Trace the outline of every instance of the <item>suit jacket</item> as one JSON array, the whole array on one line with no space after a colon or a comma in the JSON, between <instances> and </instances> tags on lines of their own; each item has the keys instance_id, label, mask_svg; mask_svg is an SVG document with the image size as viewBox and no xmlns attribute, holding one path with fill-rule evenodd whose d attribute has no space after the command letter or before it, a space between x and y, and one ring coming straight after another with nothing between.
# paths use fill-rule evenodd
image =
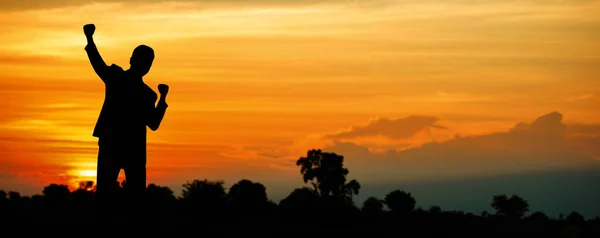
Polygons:
<instances>
[{"instance_id":1,"label":"suit jacket","mask_svg":"<svg viewBox=\"0 0 600 238\"><path fill-rule=\"evenodd\" d=\"M85 49L89 59L96 73L105 84L105 99L99 116L93 132L93 136L98 137L117 137L128 141L135 144L139 143L143 143L145 148L147 127L154 131L158 129L162 121L168 105L162 100L155 106L158 96L149 86L145 84L141 78L134 77L129 71L125 71L120 67L116 65L107 66L104 62L94 44L88 44Z\"/></svg>"}]
</instances>

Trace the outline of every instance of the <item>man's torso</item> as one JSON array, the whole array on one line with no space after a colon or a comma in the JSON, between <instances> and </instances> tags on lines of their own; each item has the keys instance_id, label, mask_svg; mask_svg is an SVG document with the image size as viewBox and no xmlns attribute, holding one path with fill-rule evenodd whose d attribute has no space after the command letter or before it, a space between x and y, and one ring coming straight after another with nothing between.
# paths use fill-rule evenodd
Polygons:
<instances>
[{"instance_id":1,"label":"man's torso","mask_svg":"<svg viewBox=\"0 0 600 238\"><path fill-rule=\"evenodd\" d=\"M110 80L106 80L105 91L105 100L94 131L94 136L99 137L116 137L134 144L146 142L146 130L147 122L156 102L157 96L155 92L143 82L141 78L133 78L125 71L113 71Z\"/></svg>"}]
</instances>

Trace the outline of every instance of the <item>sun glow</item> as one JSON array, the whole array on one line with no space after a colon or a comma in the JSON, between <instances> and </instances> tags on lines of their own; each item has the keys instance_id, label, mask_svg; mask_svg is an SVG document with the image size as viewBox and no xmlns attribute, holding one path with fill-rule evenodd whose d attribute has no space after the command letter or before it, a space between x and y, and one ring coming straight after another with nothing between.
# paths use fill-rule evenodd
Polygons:
<instances>
[{"instance_id":1,"label":"sun glow","mask_svg":"<svg viewBox=\"0 0 600 238\"><path fill-rule=\"evenodd\" d=\"M93 181L95 185L96 181L96 170L88 169L74 169L68 172L70 177L69 182L70 186L75 189L80 187L80 183L82 182Z\"/></svg>"},{"instance_id":2,"label":"sun glow","mask_svg":"<svg viewBox=\"0 0 600 238\"><path fill-rule=\"evenodd\" d=\"M81 183L91 181L95 184L96 182L96 163L92 162L84 161L79 162L73 162L69 163L71 169L67 173L69 186L73 189L81 188ZM78 159L82 159L79 156Z\"/></svg>"},{"instance_id":3,"label":"sun glow","mask_svg":"<svg viewBox=\"0 0 600 238\"><path fill-rule=\"evenodd\" d=\"M95 180L96 175L96 171L94 170L79 170L78 173L79 176L83 178L88 178L93 177Z\"/></svg>"}]
</instances>

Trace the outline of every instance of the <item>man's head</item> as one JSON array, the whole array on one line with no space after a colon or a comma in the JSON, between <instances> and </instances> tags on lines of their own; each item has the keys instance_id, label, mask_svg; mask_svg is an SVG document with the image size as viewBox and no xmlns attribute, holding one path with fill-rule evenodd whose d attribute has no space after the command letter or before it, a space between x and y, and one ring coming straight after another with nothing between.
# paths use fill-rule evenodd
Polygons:
<instances>
[{"instance_id":1,"label":"man's head","mask_svg":"<svg viewBox=\"0 0 600 238\"><path fill-rule=\"evenodd\" d=\"M150 47L145 45L141 45L135 48L130 59L130 70L137 75L142 76L146 75L149 71L152 65L154 58L154 50Z\"/></svg>"}]
</instances>

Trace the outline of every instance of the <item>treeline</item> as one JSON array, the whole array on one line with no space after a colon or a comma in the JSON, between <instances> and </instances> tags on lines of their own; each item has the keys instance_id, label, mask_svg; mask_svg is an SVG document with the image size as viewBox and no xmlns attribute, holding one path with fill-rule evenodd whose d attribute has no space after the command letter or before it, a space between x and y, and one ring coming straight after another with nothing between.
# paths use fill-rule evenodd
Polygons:
<instances>
[{"instance_id":1,"label":"treeline","mask_svg":"<svg viewBox=\"0 0 600 238\"><path fill-rule=\"evenodd\" d=\"M370 197L357 206L352 198L360 192L360 183L355 180L347 181L348 170L343 167L343 156L318 150L311 150L296 162L305 182L311 186L296 189L278 203L271 201L263 184L244 179L227 188L222 180L195 180L184 183L181 196L175 196L170 188L151 184L147 186L145 196L135 203L144 209L133 217L122 214L132 204L124 202L114 204L115 213L111 225L100 230L118 230L128 228L139 232L168 234L192 232L202 227L203 233L246 236L319 236L325 234L368 234L372 236L398 236L402 234L421 237L454 235L480 237L532 236L537 237L600 237L600 218L586 219L577 212L572 212L565 217L549 217L541 212L531 212L528 202L517 195L498 195L490 198L490 205L496 212L492 214L475 214L458 211L447 211L436 205L426 209L417 207L417 201L410 192L399 189L391 191L383 198ZM22 196L16 191L0 191L0 214L6 229L19 229L24 226L46 227L42 231L48 232L49 227L69 226L74 229L87 230L98 224L96 200L94 182L81 182L79 189L70 191L66 185L51 184L43 189L42 194L31 196ZM126 201L126 181L118 186L117 201ZM20 230L26 233L36 233L40 230ZM131 224L144 224L134 230Z\"/></svg>"}]
</instances>

